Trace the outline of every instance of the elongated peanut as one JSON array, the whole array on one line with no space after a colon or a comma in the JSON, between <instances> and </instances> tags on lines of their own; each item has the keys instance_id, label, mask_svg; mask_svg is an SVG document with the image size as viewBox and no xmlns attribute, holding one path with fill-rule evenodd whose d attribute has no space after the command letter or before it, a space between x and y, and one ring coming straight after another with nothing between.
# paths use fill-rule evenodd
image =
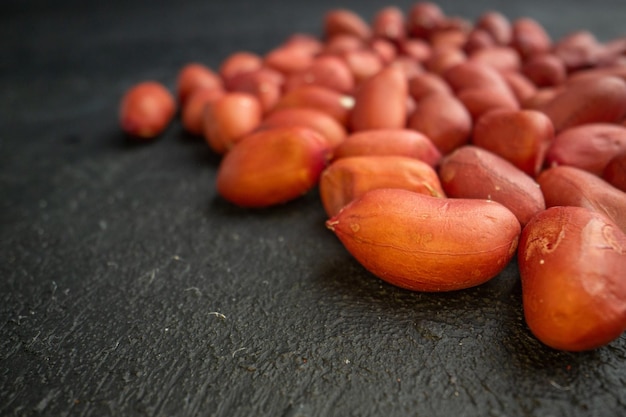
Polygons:
<instances>
[{"instance_id":1,"label":"elongated peanut","mask_svg":"<svg viewBox=\"0 0 626 417\"><path fill-rule=\"evenodd\" d=\"M518 263L521 277L523 305L526 322L534 335L545 344L556 349L571 351L580 351L594 349L605 345L617 338L626 330L626 235L604 216L586 209L577 207L553 207L539 214L528 223L521 234L518 252Z\"/></svg>"},{"instance_id":2,"label":"elongated peanut","mask_svg":"<svg viewBox=\"0 0 626 417\"><path fill-rule=\"evenodd\" d=\"M482 116L490 111L499 110L506 110L513 111L518 110L520 106L516 98L509 89L483 87L481 88L468 88L457 93L457 98L463 104L470 114L473 120L476 121Z\"/></svg>"},{"instance_id":3,"label":"elongated peanut","mask_svg":"<svg viewBox=\"0 0 626 417\"><path fill-rule=\"evenodd\" d=\"M355 156L336 160L322 173L319 186L321 199L328 217L333 217L345 206L368 191L381 188L399 188L436 197L444 197L445 195L436 172L431 166L424 162L414 158L399 156Z\"/></svg>"},{"instance_id":4,"label":"elongated peanut","mask_svg":"<svg viewBox=\"0 0 626 417\"><path fill-rule=\"evenodd\" d=\"M135 139L150 140L161 134L165 130L172 120L176 111L176 103L174 97L165 86L160 83L153 81L146 81L135 85L125 92L121 100L119 107L119 119L122 130L127 134Z\"/></svg>"},{"instance_id":5,"label":"elongated peanut","mask_svg":"<svg viewBox=\"0 0 626 417\"><path fill-rule=\"evenodd\" d=\"M225 199L239 206L257 208L279 204L295 199L310 190L319 181L319 176L326 165L329 151L326 141L316 132L308 128L296 127L286 127L267 130L248 135L235 145L223 158L218 169L216 184L219 194Z\"/></svg>"},{"instance_id":6,"label":"elongated peanut","mask_svg":"<svg viewBox=\"0 0 626 417\"><path fill-rule=\"evenodd\" d=\"M434 93L426 96L417 103L417 108L411 115L408 121L408 127L424 134L430 139L442 154L446 154L468 142L470 137L472 126L472 117L463 104L454 96L447 93Z\"/></svg>"},{"instance_id":7,"label":"elongated peanut","mask_svg":"<svg viewBox=\"0 0 626 417\"><path fill-rule=\"evenodd\" d=\"M626 114L626 82L616 77L604 77L585 80L567 85L564 90L545 105L542 109L553 122L557 134L565 129L583 124L603 122L611 123L621 121Z\"/></svg>"},{"instance_id":8,"label":"elongated peanut","mask_svg":"<svg viewBox=\"0 0 626 417\"><path fill-rule=\"evenodd\" d=\"M606 166L613 157L622 152L626 152L626 126L606 123L591 123L564 130L554 138L546 156L546 162L547 166L566 165L576 167L601 176Z\"/></svg>"},{"instance_id":9,"label":"elongated peanut","mask_svg":"<svg viewBox=\"0 0 626 417\"><path fill-rule=\"evenodd\" d=\"M204 126L203 130L205 139L213 151L219 154L225 153L238 141L244 136L250 133L257 128L261 121L262 113L262 108L258 99L253 95L247 93L231 92L224 95L216 100L211 102L206 108L204 115Z\"/></svg>"},{"instance_id":10,"label":"elongated peanut","mask_svg":"<svg viewBox=\"0 0 626 417\"><path fill-rule=\"evenodd\" d=\"M543 171L536 179L540 185L547 207L562 206L574 206L586 208L597 212L607 217L626 233L626 193L612 186L601 178L586 171L574 167L564 166L557 166Z\"/></svg>"},{"instance_id":11,"label":"elongated peanut","mask_svg":"<svg viewBox=\"0 0 626 417\"><path fill-rule=\"evenodd\" d=\"M546 153L554 137L554 130L551 120L543 113L533 110L495 110L486 113L478 119L473 132L472 143L477 146L488 150L502 157L530 176L535 177L540 171L543 166Z\"/></svg>"},{"instance_id":12,"label":"elongated peanut","mask_svg":"<svg viewBox=\"0 0 626 417\"><path fill-rule=\"evenodd\" d=\"M399 189L379 189L370 191L351 203L326 222L327 227L335 233L349 252L370 272L393 285L417 291L452 291L471 287L484 283L498 274L508 263L515 252L521 228L515 216L501 204L484 200L438 198Z\"/></svg>"},{"instance_id":13,"label":"elongated peanut","mask_svg":"<svg viewBox=\"0 0 626 417\"><path fill-rule=\"evenodd\" d=\"M394 66L388 66L361 84L355 95L355 103L350 120L351 128L356 131L370 129L395 128L402 128L406 126L407 112L406 105L408 94L408 82L402 70Z\"/></svg>"},{"instance_id":14,"label":"elongated peanut","mask_svg":"<svg viewBox=\"0 0 626 417\"><path fill-rule=\"evenodd\" d=\"M429 138L419 132L409 129L373 129L350 134L334 151L334 159L356 156L404 156L418 159L425 162L432 167L436 166L441 158L441 153Z\"/></svg>"},{"instance_id":15,"label":"elongated peanut","mask_svg":"<svg viewBox=\"0 0 626 417\"><path fill-rule=\"evenodd\" d=\"M473 146L467 145L458 149L443 159L439 168L439 173L443 189L449 197L458 198L474 198L492 200L502 204L513 212L523 227L534 215L545 209L544 198L538 184L530 177L506 160L486 150Z\"/></svg>"}]
</instances>

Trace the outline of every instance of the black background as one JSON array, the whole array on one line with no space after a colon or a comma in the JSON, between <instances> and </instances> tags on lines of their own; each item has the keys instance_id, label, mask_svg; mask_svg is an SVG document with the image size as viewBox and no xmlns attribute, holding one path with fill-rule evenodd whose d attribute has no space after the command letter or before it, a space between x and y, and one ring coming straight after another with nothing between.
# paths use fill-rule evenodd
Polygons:
<instances>
[{"instance_id":1,"label":"black background","mask_svg":"<svg viewBox=\"0 0 626 417\"><path fill-rule=\"evenodd\" d=\"M157 142L146 146L131 145L118 130L117 109L120 97L130 85L148 79L160 80L172 89L177 72L183 64L196 60L214 68L237 49L265 53L295 31L319 35L324 11L340 5L354 10L369 20L386 3L371 1L210 1L13 1L3 1L0 31L0 416L103 416L366 416L617 416L626 414L626 337L596 351L574 354L547 349L530 334L523 320L520 284L515 262L493 280L478 288L445 294L416 294L384 284L358 265L324 226L325 216L315 190L298 200L280 207L254 211L234 208L216 195L214 181L219 160L202 141L185 135L176 121ZM474 19L486 10L499 9L511 19L529 15L545 25L554 39L579 29L590 29L601 41L625 34L626 6L622 1L504 1L440 2L446 13ZM394 2L407 11L412 1Z\"/></svg>"}]
</instances>

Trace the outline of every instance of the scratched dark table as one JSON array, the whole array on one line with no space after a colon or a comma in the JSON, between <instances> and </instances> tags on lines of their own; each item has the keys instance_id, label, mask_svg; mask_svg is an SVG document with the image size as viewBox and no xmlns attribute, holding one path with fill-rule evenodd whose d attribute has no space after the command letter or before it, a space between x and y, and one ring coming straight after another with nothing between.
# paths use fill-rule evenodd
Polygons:
<instances>
[{"instance_id":1,"label":"scratched dark table","mask_svg":"<svg viewBox=\"0 0 626 417\"><path fill-rule=\"evenodd\" d=\"M9 1L3 1L0 28L0 416L367 416L626 416L626 336L597 351L573 354L549 349L532 337L523 320L520 283L515 261L493 280L475 289L443 294L412 293L384 284L357 264L324 226L325 217L316 190L286 205L263 210L239 210L218 197L214 185L219 160L201 140L185 135L177 121L153 144L138 147L125 140L117 125L117 107L121 94L135 82L155 78L173 89L176 73L184 63L197 60L215 68L230 53L241 49L264 54L296 31L319 35L324 11L337 4L327 0L303 3L284 0L176 1ZM555 38L586 28L603 41L625 34L626 5L621 1L506 1L440 2L446 13L472 19L493 8L512 18L527 16L540 20ZM384 3L352 0L341 3L369 20ZM394 3L407 10L410 0Z\"/></svg>"}]
</instances>

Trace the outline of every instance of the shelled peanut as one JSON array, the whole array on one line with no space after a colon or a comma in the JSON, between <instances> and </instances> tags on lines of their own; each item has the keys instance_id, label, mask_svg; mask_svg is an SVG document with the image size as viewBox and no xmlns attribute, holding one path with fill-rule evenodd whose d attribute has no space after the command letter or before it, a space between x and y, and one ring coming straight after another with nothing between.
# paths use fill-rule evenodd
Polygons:
<instances>
[{"instance_id":1,"label":"shelled peanut","mask_svg":"<svg viewBox=\"0 0 626 417\"><path fill-rule=\"evenodd\" d=\"M528 17L511 20L497 11L486 11L474 21L448 15L434 2L418 2L406 11L394 6L382 7L369 22L350 9L329 10L320 23L321 37L296 33L263 54L240 50L227 57L216 70L194 62L183 67L177 77L177 94L183 128L191 135L203 136L210 148L223 156L217 175L217 192L234 205L257 208L286 203L319 186L320 197L329 218L326 225L365 268L390 284L418 291L451 291L479 285L499 274L517 252L522 282L524 306L531 331L544 343L563 350L586 350L607 344L626 330L626 315L619 305L626 305L626 201L624 163L626 151L626 37L603 43L583 29L555 41L540 23ZM150 139L161 133L173 117L173 103L166 98L161 89L153 104L125 99L119 111L123 130L136 135L134 116L142 108L151 106ZM599 312L589 323L590 330L578 338L555 315L576 321L576 315L563 315L564 302ZM602 263L604 274L592 274L590 265L579 260L586 257ZM558 278L546 278L547 271L558 271L563 264L568 266ZM580 206L572 211L549 208L553 206ZM559 300L540 311L543 300ZM568 278L581 285L558 286ZM551 334L563 330L563 337Z\"/></svg>"}]
</instances>

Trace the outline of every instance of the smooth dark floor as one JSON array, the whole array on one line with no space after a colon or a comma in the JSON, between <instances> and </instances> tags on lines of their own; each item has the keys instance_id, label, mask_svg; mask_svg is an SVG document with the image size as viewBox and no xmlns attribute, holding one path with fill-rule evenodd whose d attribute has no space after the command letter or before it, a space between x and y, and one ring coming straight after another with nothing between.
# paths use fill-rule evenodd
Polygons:
<instances>
[{"instance_id":1,"label":"smooth dark floor","mask_svg":"<svg viewBox=\"0 0 626 417\"><path fill-rule=\"evenodd\" d=\"M358 265L324 226L325 217L316 190L285 206L262 210L239 210L217 197L214 184L219 158L200 140L186 136L177 122L155 143L145 146L129 145L117 126L117 104L124 90L140 80L156 79L173 88L176 72L187 62L198 61L214 67L236 49L264 53L294 32L319 33L323 12L338 5L328 0L302 3L286 1L155 1L12 1L3 2L0 24L0 416L366 416L618 416L626 414L626 337L593 352L573 354L551 350L532 337L523 320L520 284L515 262L491 282L473 289L445 294L416 294L384 284ZM544 24L555 38L585 28L603 40L626 34L626 4L620 1L484 1L440 3L448 14L474 18L493 8L512 18L529 15ZM368 18L385 3L350 0L341 3ZM410 1L394 3L408 10Z\"/></svg>"}]
</instances>

